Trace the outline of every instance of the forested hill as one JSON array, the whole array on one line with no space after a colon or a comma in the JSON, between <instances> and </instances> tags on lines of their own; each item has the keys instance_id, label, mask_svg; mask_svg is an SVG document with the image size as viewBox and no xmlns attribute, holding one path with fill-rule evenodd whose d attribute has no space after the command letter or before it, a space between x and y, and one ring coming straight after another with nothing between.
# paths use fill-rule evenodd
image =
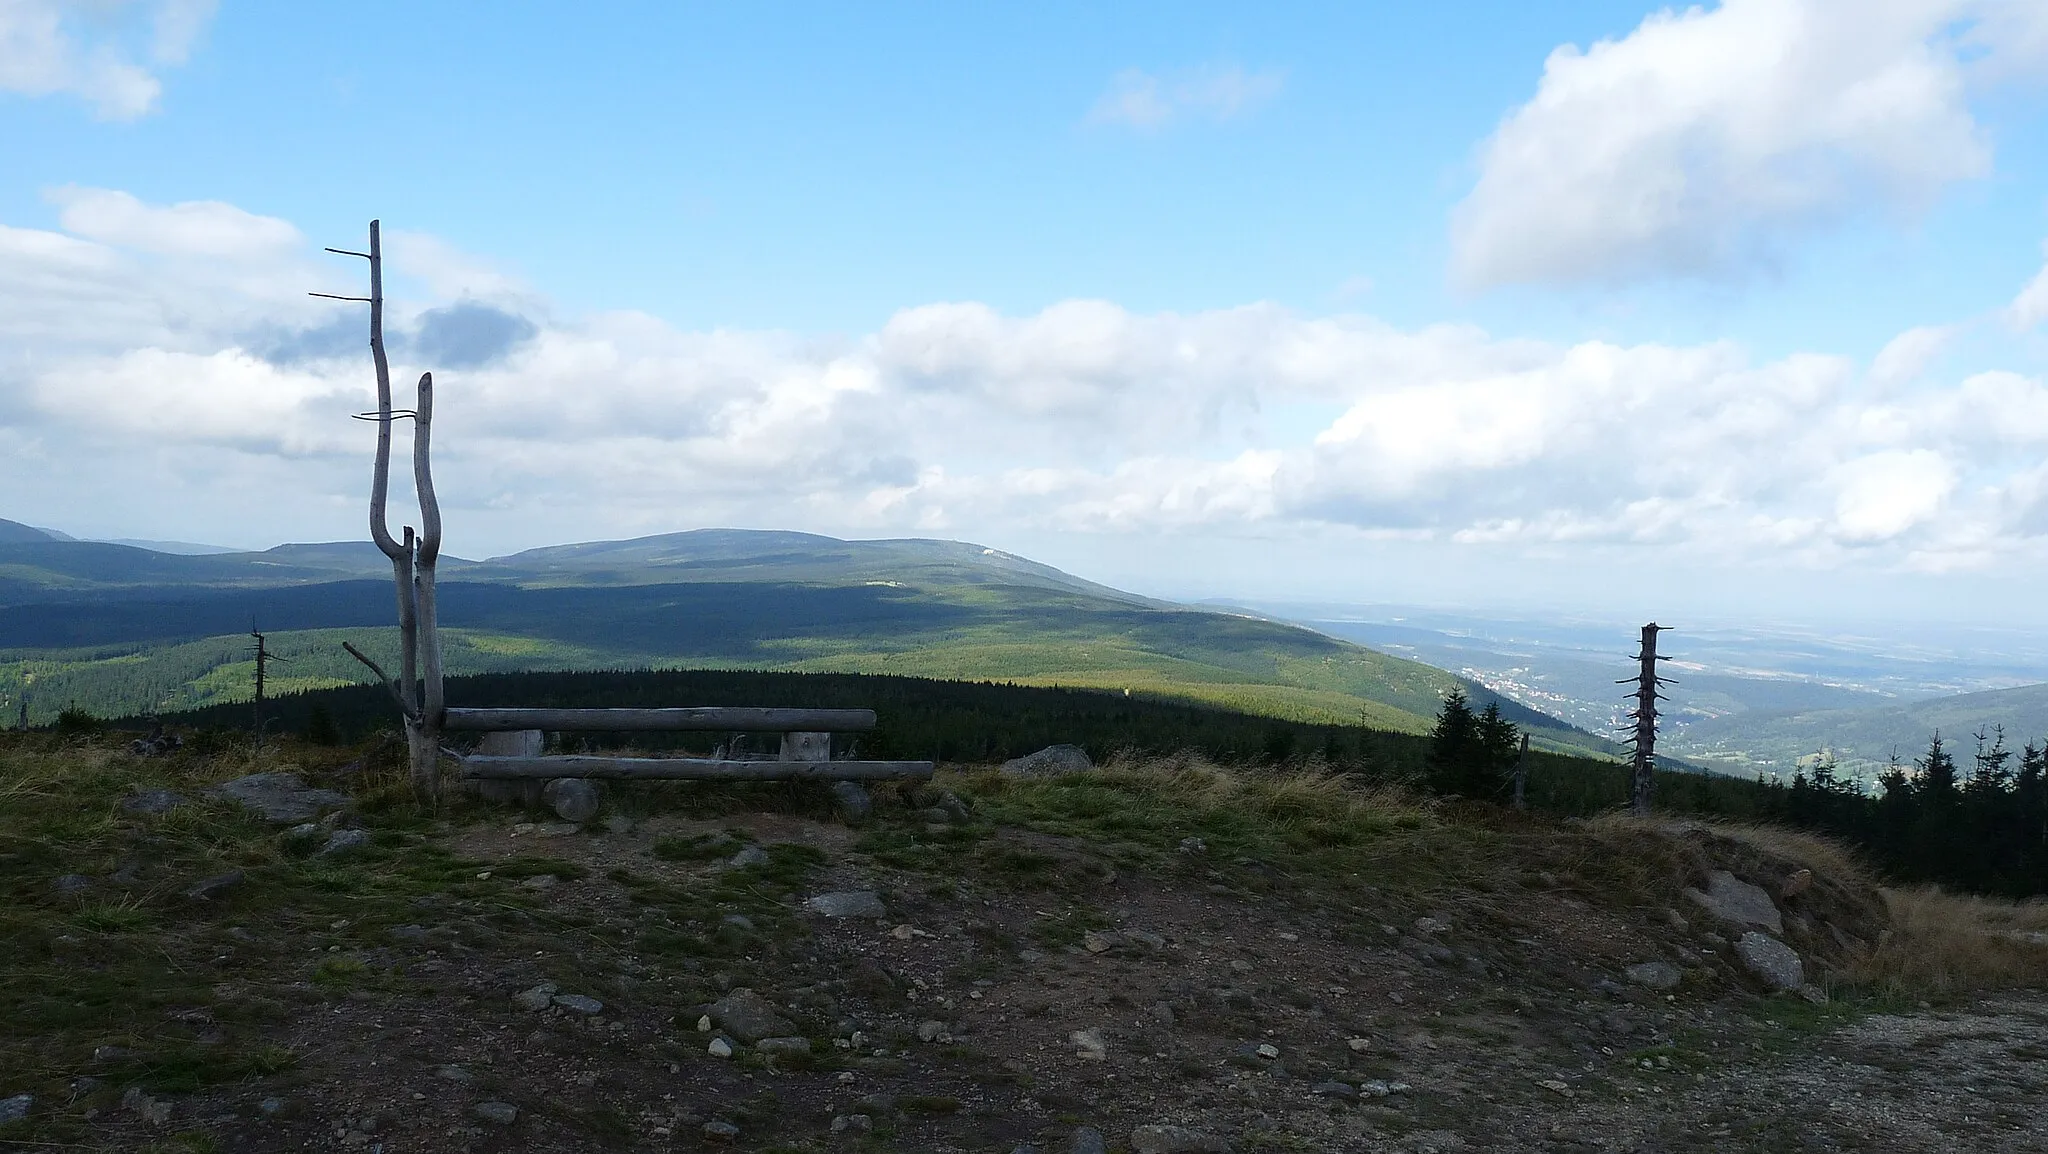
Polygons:
<instances>
[{"instance_id":1,"label":"forested hill","mask_svg":"<svg viewBox=\"0 0 2048 1154\"><path fill-rule=\"evenodd\" d=\"M968 543L920 540L850 541L796 533L710 530L623 541L552 547L479 562L447 557L441 570L444 645L451 674L558 669L715 667L880 673L1120 690L1320 724L1364 724L1405 732L1424 732L1444 693L1461 683L1482 704L1493 695L1440 670L1272 620L1167 604L1101 586L1020 557ZM281 660L269 673L277 692L350 684L365 676L339 646L347 638L376 655L390 645L392 610L388 563L367 543L285 546L258 553L177 556L117 545L43 540L0 544L0 693L11 703L27 688L32 718L47 718L73 704L107 715L179 709L248 697L254 677L247 632L260 627ZM1505 700L1502 710L1531 730L1540 747L1607 753L1611 744Z\"/></svg>"},{"instance_id":2,"label":"forested hill","mask_svg":"<svg viewBox=\"0 0 2048 1154\"><path fill-rule=\"evenodd\" d=\"M1873 784L1895 753L1904 762L1923 754L1931 736L1939 732L1958 748L1970 749L1974 734L2002 728L2011 747L2048 738L2048 685L2033 685L1862 708L1809 710L1773 715L1734 716L1688 725L1679 737L1689 756L1710 757L1720 748L1746 750L1746 760L1732 763L1743 769L1755 761L1769 760L1771 772L1785 776L1802 760L1821 756L1832 760L1839 774Z\"/></svg>"}]
</instances>

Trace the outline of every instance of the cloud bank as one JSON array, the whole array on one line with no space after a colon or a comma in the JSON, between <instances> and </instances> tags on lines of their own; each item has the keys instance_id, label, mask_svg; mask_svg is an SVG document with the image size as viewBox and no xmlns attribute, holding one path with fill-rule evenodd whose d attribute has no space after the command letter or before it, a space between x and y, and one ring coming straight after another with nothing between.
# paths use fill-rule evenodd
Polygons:
<instances>
[{"instance_id":1,"label":"cloud bank","mask_svg":"<svg viewBox=\"0 0 2048 1154\"><path fill-rule=\"evenodd\" d=\"M1942 571L2039 554L2048 520L2048 387L2007 371L1929 380L1941 329L1905 332L1868 364L1818 352L1758 362L1732 342L1690 346L1509 340L1460 324L1401 329L1363 315L1307 316L1266 304L1188 314L1132 312L1108 301L1068 301L1024 317L961 301L902 309L876 332L830 337L755 331L686 332L636 312L561 318L533 291L430 238L395 234L390 336L398 379L437 372L442 499L471 552L717 524L788 526L867 535L1287 531L1532 547L1603 542L1713 560L1816 567L1855 563ZM34 516L96 532L160 536L169 510L185 536L293 539L357 534L370 431L346 416L373 403L359 307L309 300L305 289L352 290L290 223L217 203L151 206L114 192L63 189L61 231L0 227L0 479L13 493L65 492ZM103 526L110 508L136 523Z\"/></svg>"},{"instance_id":2,"label":"cloud bank","mask_svg":"<svg viewBox=\"0 0 2048 1154\"><path fill-rule=\"evenodd\" d=\"M1508 115L1482 149L1478 182L1454 215L1454 275L1469 287L1545 282L1610 283L1663 275L1723 277L1776 257L1789 234L1877 205L1905 215L1924 209L1947 185L1989 173L1992 145L1967 105L1972 90L2027 74L2048 59L2048 7L1995 0L1727 0L1717 7L1659 11L1623 39L1559 48L1548 57L1534 98Z\"/></svg>"}]
</instances>

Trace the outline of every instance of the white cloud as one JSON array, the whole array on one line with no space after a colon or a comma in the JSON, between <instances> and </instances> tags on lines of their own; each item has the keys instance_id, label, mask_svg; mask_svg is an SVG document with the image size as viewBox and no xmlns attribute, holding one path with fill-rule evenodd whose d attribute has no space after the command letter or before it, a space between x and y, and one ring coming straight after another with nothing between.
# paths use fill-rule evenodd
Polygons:
<instances>
[{"instance_id":1,"label":"white cloud","mask_svg":"<svg viewBox=\"0 0 2048 1154\"><path fill-rule=\"evenodd\" d=\"M2048 263L2021 291L2005 310L2006 319L2016 329L2025 330L2033 328L2048 320ZM2048 254L2048 244L2044 244L2044 254Z\"/></svg>"},{"instance_id":2,"label":"white cloud","mask_svg":"<svg viewBox=\"0 0 2048 1154\"><path fill-rule=\"evenodd\" d=\"M66 94L86 99L102 119L129 120L151 112L161 93L161 83L146 64L162 66L182 64L213 13L213 0L154 0L135 4L81 0L0 0L0 90L35 96Z\"/></svg>"},{"instance_id":3,"label":"white cloud","mask_svg":"<svg viewBox=\"0 0 2048 1154\"><path fill-rule=\"evenodd\" d=\"M149 206L126 192L68 186L50 191L46 197L60 208L60 224L69 233L110 245L161 255L240 261L274 260L291 254L305 243L298 230L285 220L257 215L218 201L187 202L161 207Z\"/></svg>"},{"instance_id":4,"label":"white cloud","mask_svg":"<svg viewBox=\"0 0 2048 1154\"><path fill-rule=\"evenodd\" d=\"M1957 470L1954 464L1930 449L1879 452L1837 465L1832 476L1839 489L1835 510L1839 536L1847 542L1860 544L1888 541L1937 515L1957 485Z\"/></svg>"},{"instance_id":5,"label":"white cloud","mask_svg":"<svg viewBox=\"0 0 2048 1154\"><path fill-rule=\"evenodd\" d=\"M1955 334L1954 326L1917 326L1903 331L1886 344L1873 359L1868 374L1873 387L1888 391L1917 379L1949 343Z\"/></svg>"},{"instance_id":6,"label":"white cloud","mask_svg":"<svg viewBox=\"0 0 2048 1154\"><path fill-rule=\"evenodd\" d=\"M1176 120L1192 116L1221 121L1232 119L1278 96L1286 78L1282 71L1248 72L1238 65L1194 67L1158 75L1134 68L1119 72L1086 115L1087 123L1120 125L1143 130L1158 129Z\"/></svg>"},{"instance_id":7,"label":"white cloud","mask_svg":"<svg viewBox=\"0 0 2048 1154\"><path fill-rule=\"evenodd\" d=\"M1501 341L1471 326L1394 327L1365 316L1306 317L1267 304L1189 314L1136 314L1107 301L1071 301L1022 317L966 301L905 308L874 333L826 341L773 332L686 332L633 312L563 319L473 258L421 238L393 250L432 256L426 271L394 263L393 283L419 287L390 305L394 371L402 382L433 368L439 384L438 476L463 553L713 524L1004 537L1034 533L1348 533L1393 540L1488 543L1510 548L1655 545L1663 555L1812 567L1849 563L1944 569L2048 552L2048 386L2022 373L1980 372L1953 383L1927 379L1938 329L1904 333L1863 369L1843 357L1801 354L1756 363L1738 346ZM44 493L51 461L95 462L62 497L97 515L177 518L98 529L111 535L301 539L357 533L369 429L346 418L371 403L360 310L297 297L316 271L295 228L224 205L161 207L96 192L67 202L66 222L92 236L0 227L0 438L23 450L0 461L0 491ZM470 324L461 364L423 360L433 325ZM18 512L64 526L62 507ZM509 294L480 304L479 284Z\"/></svg>"},{"instance_id":8,"label":"white cloud","mask_svg":"<svg viewBox=\"0 0 2048 1154\"><path fill-rule=\"evenodd\" d=\"M1910 213L1925 206L1948 184L1986 174L1992 151L1967 102L1973 78L1990 82L2048 58L2048 8L1990 0L1727 0L1717 7L1658 12L1624 38L1553 51L1533 99L1510 113L1483 148L1477 184L1453 216L1454 269L1461 282L1479 287L1518 282L1615 281L1657 275L1723 276L1775 255L1788 233L1877 204Z\"/></svg>"}]
</instances>

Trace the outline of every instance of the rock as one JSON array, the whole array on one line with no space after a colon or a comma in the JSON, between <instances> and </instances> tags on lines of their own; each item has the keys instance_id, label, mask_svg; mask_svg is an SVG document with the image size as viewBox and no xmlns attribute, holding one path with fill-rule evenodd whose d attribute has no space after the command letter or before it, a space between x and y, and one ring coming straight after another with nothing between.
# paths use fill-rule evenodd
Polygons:
<instances>
[{"instance_id":1,"label":"rock","mask_svg":"<svg viewBox=\"0 0 2048 1154\"><path fill-rule=\"evenodd\" d=\"M1676 966L1660 961L1652 961L1628 966L1624 972L1625 977L1632 983L1658 990L1674 989L1682 980L1682 973Z\"/></svg>"},{"instance_id":2,"label":"rock","mask_svg":"<svg viewBox=\"0 0 2048 1154\"><path fill-rule=\"evenodd\" d=\"M947 1033L945 1024L937 1020L926 1020L918 1024L915 1033L919 1041L928 1043L938 1041L945 1037Z\"/></svg>"},{"instance_id":3,"label":"rock","mask_svg":"<svg viewBox=\"0 0 2048 1154\"><path fill-rule=\"evenodd\" d=\"M423 944L427 939L427 932L425 928L417 924L406 924L391 928L388 933L391 938L397 941L408 944Z\"/></svg>"},{"instance_id":4,"label":"rock","mask_svg":"<svg viewBox=\"0 0 2048 1154\"><path fill-rule=\"evenodd\" d=\"M1107 1145L1104 1136L1095 1128L1082 1126L1075 1129L1070 1136L1068 1146L1068 1154L1107 1154Z\"/></svg>"},{"instance_id":5,"label":"rock","mask_svg":"<svg viewBox=\"0 0 2048 1154\"><path fill-rule=\"evenodd\" d=\"M1763 933L1751 930L1737 940L1734 947L1738 956L1751 973L1776 990L1798 990L1804 983L1803 965L1798 955L1791 947Z\"/></svg>"},{"instance_id":6,"label":"rock","mask_svg":"<svg viewBox=\"0 0 2048 1154\"><path fill-rule=\"evenodd\" d=\"M1360 1084L1358 1088L1362 1095L1377 1098L1386 1097L1392 1093L1392 1088L1389 1083L1379 1080L1369 1080Z\"/></svg>"},{"instance_id":7,"label":"rock","mask_svg":"<svg viewBox=\"0 0 2048 1154\"><path fill-rule=\"evenodd\" d=\"M1555 1094L1568 1098L1575 1097L1575 1092L1567 1083L1557 1079L1546 1079L1538 1081L1537 1085Z\"/></svg>"},{"instance_id":8,"label":"rock","mask_svg":"<svg viewBox=\"0 0 2048 1154\"><path fill-rule=\"evenodd\" d=\"M1418 933L1437 935L1449 932L1452 928L1449 922L1426 916L1415 920L1414 927Z\"/></svg>"},{"instance_id":9,"label":"rock","mask_svg":"<svg viewBox=\"0 0 2048 1154\"><path fill-rule=\"evenodd\" d=\"M499 1101L487 1101L474 1105L471 1111L476 1117L500 1126L509 1126L517 1120L519 1109L514 1105Z\"/></svg>"},{"instance_id":10,"label":"rock","mask_svg":"<svg viewBox=\"0 0 2048 1154\"><path fill-rule=\"evenodd\" d=\"M1340 1099L1346 1101L1355 1101L1359 1096L1359 1092L1355 1086L1341 1081L1324 1081L1311 1086L1311 1095Z\"/></svg>"},{"instance_id":11,"label":"rock","mask_svg":"<svg viewBox=\"0 0 2048 1154\"><path fill-rule=\"evenodd\" d=\"M563 994L554 996L551 1000L553 1005L574 1013L586 1015L595 1015L601 1013L605 1007L599 999L577 994Z\"/></svg>"},{"instance_id":12,"label":"rock","mask_svg":"<svg viewBox=\"0 0 2048 1154\"><path fill-rule=\"evenodd\" d=\"M867 789L858 782L850 781L838 781L833 784L831 792L838 815L847 825L861 825L873 814L873 800Z\"/></svg>"},{"instance_id":13,"label":"rock","mask_svg":"<svg viewBox=\"0 0 2048 1154\"><path fill-rule=\"evenodd\" d=\"M1788 877L1780 888L1780 897L1786 899L1797 896L1807 891L1812 885L1815 878L1810 868L1801 868Z\"/></svg>"},{"instance_id":14,"label":"rock","mask_svg":"<svg viewBox=\"0 0 2048 1154\"><path fill-rule=\"evenodd\" d=\"M531 1012L538 1012L547 1009L559 988L554 982L545 982L515 995L512 1000L518 1008Z\"/></svg>"},{"instance_id":15,"label":"rock","mask_svg":"<svg viewBox=\"0 0 2048 1154\"><path fill-rule=\"evenodd\" d=\"M734 913L725 915L721 920L722 925L731 926L743 932L752 932L757 928L751 919L742 914Z\"/></svg>"},{"instance_id":16,"label":"rock","mask_svg":"<svg viewBox=\"0 0 2048 1154\"><path fill-rule=\"evenodd\" d=\"M1277 1047L1269 1043L1261 1043L1255 1047L1254 1052L1259 1058L1270 1061L1279 1059L1280 1052Z\"/></svg>"},{"instance_id":17,"label":"rock","mask_svg":"<svg viewBox=\"0 0 2048 1154\"><path fill-rule=\"evenodd\" d=\"M0 1100L0 1125L21 1121L29 1115L34 1103L34 1097L30 1094L19 1094Z\"/></svg>"},{"instance_id":18,"label":"rock","mask_svg":"<svg viewBox=\"0 0 2048 1154\"><path fill-rule=\"evenodd\" d=\"M161 814L186 803L187 799L177 792L165 789L136 790L121 801L120 807L124 812L152 815Z\"/></svg>"},{"instance_id":19,"label":"rock","mask_svg":"<svg viewBox=\"0 0 2048 1154\"><path fill-rule=\"evenodd\" d=\"M1177 846L1180 853L1194 855L1202 854L1207 852L1206 842L1202 838L1189 836L1181 839Z\"/></svg>"},{"instance_id":20,"label":"rock","mask_svg":"<svg viewBox=\"0 0 2048 1154\"><path fill-rule=\"evenodd\" d=\"M859 918L878 919L886 917L886 909L878 895L872 891L844 891L817 895L805 901L805 909L829 918Z\"/></svg>"},{"instance_id":21,"label":"rock","mask_svg":"<svg viewBox=\"0 0 2048 1154\"><path fill-rule=\"evenodd\" d=\"M543 892L551 889L560 883L560 878L552 874L540 874L524 879L520 884L521 888Z\"/></svg>"},{"instance_id":22,"label":"rock","mask_svg":"<svg viewBox=\"0 0 2048 1154\"><path fill-rule=\"evenodd\" d=\"M596 785L581 778L558 778L552 780L543 788L542 799L564 822L577 823L586 822L595 816L601 806L601 799Z\"/></svg>"},{"instance_id":23,"label":"rock","mask_svg":"<svg viewBox=\"0 0 2048 1154\"><path fill-rule=\"evenodd\" d=\"M1096 767L1083 748L1070 744L1055 744L1030 754L1007 761L1000 768L1005 776L1027 778L1044 778L1091 771Z\"/></svg>"},{"instance_id":24,"label":"rock","mask_svg":"<svg viewBox=\"0 0 2048 1154\"><path fill-rule=\"evenodd\" d=\"M811 1055L811 1046L808 1039L798 1036L765 1037L755 1044L756 1051L764 1057L773 1059L806 1058Z\"/></svg>"},{"instance_id":25,"label":"rock","mask_svg":"<svg viewBox=\"0 0 2048 1154\"><path fill-rule=\"evenodd\" d=\"M770 860L768 853L760 847L750 845L739 851L728 861L728 865L734 869L757 868L768 864Z\"/></svg>"},{"instance_id":26,"label":"rock","mask_svg":"<svg viewBox=\"0 0 2048 1154\"><path fill-rule=\"evenodd\" d=\"M243 871L237 869L200 880L185 890L184 895L188 900L209 901L241 885L245 879Z\"/></svg>"},{"instance_id":27,"label":"rock","mask_svg":"<svg viewBox=\"0 0 2048 1154\"><path fill-rule=\"evenodd\" d=\"M873 1130L873 1118L869 1115L861 1112L834 1116L830 1124L830 1130L834 1133L845 1133L866 1134Z\"/></svg>"},{"instance_id":28,"label":"rock","mask_svg":"<svg viewBox=\"0 0 2048 1154\"><path fill-rule=\"evenodd\" d=\"M1121 935L1125 940L1138 943L1149 949L1156 950L1164 949L1167 940L1157 934L1142 930L1124 930Z\"/></svg>"},{"instance_id":29,"label":"rock","mask_svg":"<svg viewBox=\"0 0 2048 1154\"><path fill-rule=\"evenodd\" d=\"M92 880L84 875L74 874L67 874L54 879L51 886L52 890L57 896L66 898L77 897L86 893L92 888Z\"/></svg>"},{"instance_id":30,"label":"rock","mask_svg":"<svg viewBox=\"0 0 2048 1154\"><path fill-rule=\"evenodd\" d=\"M171 1112L171 1103L154 1098L146 1094L138 1087L129 1087L120 1100L121 1108L134 1114L148 1124L160 1126L168 1122Z\"/></svg>"},{"instance_id":31,"label":"rock","mask_svg":"<svg viewBox=\"0 0 2048 1154\"><path fill-rule=\"evenodd\" d=\"M704 1124L701 1130L704 1141L723 1144L734 1142L741 1132L736 1125L721 1121L712 1121Z\"/></svg>"},{"instance_id":32,"label":"rock","mask_svg":"<svg viewBox=\"0 0 2048 1154\"><path fill-rule=\"evenodd\" d=\"M742 987L733 990L709 1007L709 1015L720 1026L741 1040L751 1042L768 1037L788 1036L797 1033L794 1024L780 1014L775 1005L749 988Z\"/></svg>"},{"instance_id":33,"label":"rock","mask_svg":"<svg viewBox=\"0 0 2048 1154\"><path fill-rule=\"evenodd\" d=\"M635 822L629 817L619 814L608 815L603 824L607 833L616 836L623 836L628 835L635 829Z\"/></svg>"},{"instance_id":34,"label":"rock","mask_svg":"<svg viewBox=\"0 0 2048 1154\"><path fill-rule=\"evenodd\" d=\"M474 1083L475 1077L472 1073L462 1066L450 1064L439 1067L436 1072L439 1078L460 1085L466 1086Z\"/></svg>"},{"instance_id":35,"label":"rock","mask_svg":"<svg viewBox=\"0 0 2048 1154\"><path fill-rule=\"evenodd\" d=\"M343 829L333 831L327 840L313 856L318 857L330 857L343 855L366 845L370 842L370 835L367 831L359 829Z\"/></svg>"},{"instance_id":36,"label":"rock","mask_svg":"<svg viewBox=\"0 0 2048 1154\"><path fill-rule=\"evenodd\" d=\"M1782 916L1768 893L1759 887L1740 880L1726 870L1716 870L1710 876L1708 888L1704 891L1688 887L1684 892L1687 897L1721 919L1737 926L1755 926L1767 929L1774 935L1783 933Z\"/></svg>"},{"instance_id":37,"label":"rock","mask_svg":"<svg viewBox=\"0 0 2048 1154\"><path fill-rule=\"evenodd\" d=\"M1354 1053L1365 1053L1371 1049L1371 1043L1369 1039L1364 1037L1353 1037L1347 1040L1347 1048Z\"/></svg>"},{"instance_id":38,"label":"rock","mask_svg":"<svg viewBox=\"0 0 2048 1154\"><path fill-rule=\"evenodd\" d=\"M285 1099L278 1097L268 1097L261 1100L257 1105L258 1112L267 1118L277 1118L287 1116L291 1111L289 1103Z\"/></svg>"},{"instance_id":39,"label":"rock","mask_svg":"<svg viewBox=\"0 0 2048 1154\"><path fill-rule=\"evenodd\" d=\"M707 1053L714 1058L725 1059L730 1059L735 1051L733 1043L724 1037L714 1037L707 1047Z\"/></svg>"},{"instance_id":40,"label":"rock","mask_svg":"<svg viewBox=\"0 0 2048 1154\"><path fill-rule=\"evenodd\" d=\"M1136 1128L1131 1135L1130 1142L1135 1154L1230 1154L1231 1146L1224 1139L1202 1132L1174 1125L1148 1125Z\"/></svg>"},{"instance_id":41,"label":"rock","mask_svg":"<svg viewBox=\"0 0 2048 1154\"><path fill-rule=\"evenodd\" d=\"M210 796L234 801L268 821L280 824L298 823L314 819L324 810L345 806L348 798L334 791L307 787L296 774L266 772L249 775L220 784L207 791Z\"/></svg>"},{"instance_id":42,"label":"rock","mask_svg":"<svg viewBox=\"0 0 2048 1154\"><path fill-rule=\"evenodd\" d=\"M932 807L946 815L944 820L956 824L963 824L972 821L972 812L969 806L956 794L949 790L943 790L938 792L937 799Z\"/></svg>"},{"instance_id":43,"label":"rock","mask_svg":"<svg viewBox=\"0 0 2048 1154\"><path fill-rule=\"evenodd\" d=\"M1111 950L1121 943L1122 935L1112 932L1103 932L1089 931L1084 936L1082 945L1090 954L1098 954Z\"/></svg>"},{"instance_id":44,"label":"rock","mask_svg":"<svg viewBox=\"0 0 2048 1154\"><path fill-rule=\"evenodd\" d=\"M1101 1030L1096 1028L1089 1028L1070 1032L1069 1039L1076 1049L1076 1056L1085 1060L1102 1060L1106 1058L1107 1041Z\"/></svg>"}]
</instances>

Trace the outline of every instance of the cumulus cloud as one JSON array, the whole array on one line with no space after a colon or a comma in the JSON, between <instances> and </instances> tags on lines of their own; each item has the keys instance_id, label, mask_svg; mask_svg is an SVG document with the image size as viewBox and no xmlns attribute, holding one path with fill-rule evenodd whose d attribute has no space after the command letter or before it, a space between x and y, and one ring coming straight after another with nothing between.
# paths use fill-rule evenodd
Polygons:
<instances>
[{"instance_id":1,"label":"cumulus cloud","mask_svg":"<svg viewBox=\"0 0 2048 1154\"><path fill-rule=\"evenodd\" d=\"M140 3L109 3L86 0L0 0L0 90L35 96L69 94L90 102L99 118L115 120L134 119L152 110L161 94L161 83L151 68L183 64L212 15L214 0L157 0Z\"/></svg>"},{"instance_id":2,"label":"cumulus cloud","mask_svg":"<svg viewBox=\"0 0 2048 1154\"><path fill-rule=\"evenodd\" d=\"M1465 324L1400 328L1363 316L1311 317L1266 304L1186 314L1138 314L1107 301L1070 301L1021 317L968 301L905 308L874 332L823 340L780 332L686 332L639 313L559 318L541 303L477 299L465 275L413 277L394 259L394 282L417 286L389 304L397 379L435 370L442 496L470 552L712 524L747 524L857 533L1335 532L1441 542L1654 544L1674 554L1824 567L1854 557L1905 567L1952 568L2048 547L2048 390L2038 378L1999 370L1941 382L1925 372L1941 331L1903 333L1866 366L1839 355L1796 354L1758 362L1738 346L1507 341ZM369 429L346 418L372 403L360 313L265 287L310 275L306 241L287 225L222 205L191 213L94 194L64 232L0 229L0 435L17 451L0 459L0 488L35 491L54 461L95 461L68 494L142 514L175 496L179 531L138 523L127 535L300 539L357 532ZM233 519L239 530L192 522L195 508ZM448 270L489 266L440 246Z\"/></svg>"},{"instance_id":3,"label":"cumulus cloud","mask_svg":"<svg viewBox=\"0 0 2048 1154\"><path fill-rule=\"evenodd\" d=\"M1969 108L1970 87L2026 71L2048 57L2048 8L1991 0L1728 0L1716 7L1659 11L1622 39L1558 48L1547 58L1534 98L1509 114L1481 150L1479 178L1453 219L1454 273L1475 288L1518 282L1610 282L1657 275L1723 276L1773 256L1791 232L1877 204L1902 212L1918 211L1949 184L1988 173L1992 147Z\"/></svg>"},{"instance_id":4,"label":"cumulus cloud","mask_svg":"<svg viewBox=\"0 0 2048 1154\"><path fill-rule=\"evenodd\" d=\"M1219 121L1235 118L1276 97L1284 86L1285 74L1279 71L1248 72L1239 65L1196 67L1158 75L1136 68L1120 71L1086 114L1087 123L1117 125L1144 130L1160 129L1176 120L1196 117Z\"/></svg>"}]
</instances>

